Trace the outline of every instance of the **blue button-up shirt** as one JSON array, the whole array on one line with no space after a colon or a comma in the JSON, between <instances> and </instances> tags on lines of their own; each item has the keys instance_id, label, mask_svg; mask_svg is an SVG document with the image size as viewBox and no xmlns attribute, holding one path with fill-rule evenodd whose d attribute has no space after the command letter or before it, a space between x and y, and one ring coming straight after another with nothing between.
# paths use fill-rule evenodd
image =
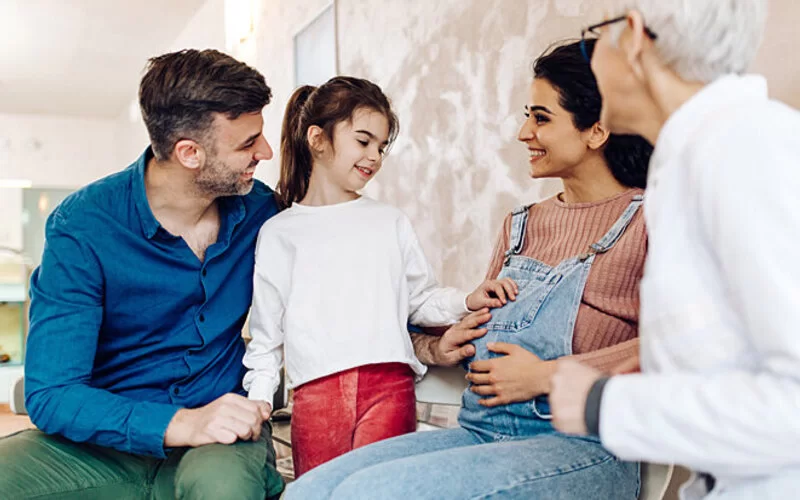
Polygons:
<instances>
[{"instance_id":1,"label":"blue button-up shirt","mask_svg":"<svg viewBox=\"0 0 800 500\"><path fill-rule=\"evenodd\" d=\"M242 393L244 343L240 333L251 303L255 241L262 223L279 211L271 190L257 180L250 194L218 199L221 223L217 242L209 247L202 263L182 238L170 234L156 221L145 195L144 172L152 154L149 148L136 162L123 171L100 180L69 196L49 217L46 228L46 243L41 266L34 271L31 281L30 329L25 367L26 406L34 423L46 433L59 434L74 441L94 443L133 453L163 457L165 429L178 409L200 407L229 392Z\"/></svg>"}]
</instances>

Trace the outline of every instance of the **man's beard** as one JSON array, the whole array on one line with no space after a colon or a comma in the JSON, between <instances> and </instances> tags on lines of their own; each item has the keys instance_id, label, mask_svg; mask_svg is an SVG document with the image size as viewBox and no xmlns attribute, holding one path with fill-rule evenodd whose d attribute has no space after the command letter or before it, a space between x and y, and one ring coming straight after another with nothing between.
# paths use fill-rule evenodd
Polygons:
<instances>
[{"instance_id":1,"label":"man's beard","mask_svg":"<svg viewBox=\"0 0 800 500\"><path fill-rule=\"evenodd\" d=\"M225 196L244 195L248 194L251 190L254 183L253 179L245 180L241 178L243 171L239 173L215 157L209 157L207 162L198 173L195 179L195 186L201 194L217 197ZM252 164L248 166L251 168L256 165Z\"/></svg>"}]
</instances>

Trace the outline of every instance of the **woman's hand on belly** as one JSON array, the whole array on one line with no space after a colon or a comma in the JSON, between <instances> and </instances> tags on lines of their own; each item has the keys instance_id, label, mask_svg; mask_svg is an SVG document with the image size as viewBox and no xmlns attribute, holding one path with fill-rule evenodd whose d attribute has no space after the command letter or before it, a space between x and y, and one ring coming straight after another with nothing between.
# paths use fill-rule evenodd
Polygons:
<instances>
[{"instance_id":1,"label":"woman's hand on belly","mask_svg":"<svg viewBox=\"0 0 800 500\"><path fill-rule=\"evenodd\" d=\"M476 361L470 364L470 372L466 377L472 384L471 391L486 397L480 400L480 404L490 407L507 404L528 401L536 397L550 392L550 379L555 369L555 361L543 361L534 354L518 345L499 342L487 343L488 349L493 352L506 355L491 359Z\"/></svg>"}]
</instances>

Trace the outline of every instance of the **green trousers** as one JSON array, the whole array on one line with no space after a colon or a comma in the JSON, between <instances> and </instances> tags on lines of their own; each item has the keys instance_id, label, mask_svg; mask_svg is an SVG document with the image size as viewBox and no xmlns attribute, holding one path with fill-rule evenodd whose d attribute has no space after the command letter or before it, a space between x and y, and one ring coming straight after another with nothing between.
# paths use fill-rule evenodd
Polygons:
<instances>
[{"instance_id":1,"label":"green trousers","mask_svg":"<svg viewBox=\"0 0 800 500\"><path fill-rule=\"evenodd\" d=\"M258 441L238 442L231 445L214 444L195 448L183 448L170 451L165 459L134 455L95 445L73 442L61 437L47 435L37 430L28 430L0 439L0 499L109 499L116 500L139 499L245 499L260 500L278 496L284 488L283 480L275 468L275 453L271 438L271 427L267 422Z\"/></svg>"}]
</instances>

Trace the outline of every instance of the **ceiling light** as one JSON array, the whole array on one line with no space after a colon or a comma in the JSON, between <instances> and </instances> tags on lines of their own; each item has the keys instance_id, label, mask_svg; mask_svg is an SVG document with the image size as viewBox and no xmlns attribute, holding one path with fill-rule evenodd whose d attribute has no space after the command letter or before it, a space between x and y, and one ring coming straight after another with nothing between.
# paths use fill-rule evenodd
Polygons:
<instances>
[{"instance_id":1,"label":"ceiling light","mask_svg":"<svg viewBox=\"0 0 800 500\"><path fill-rule=\"evenodd\" d=\"M225 26L226 46L229 51L233 49L248 39L254 30L254 4L253 0L225 0Z\"/></svg>"}]
</instances>

